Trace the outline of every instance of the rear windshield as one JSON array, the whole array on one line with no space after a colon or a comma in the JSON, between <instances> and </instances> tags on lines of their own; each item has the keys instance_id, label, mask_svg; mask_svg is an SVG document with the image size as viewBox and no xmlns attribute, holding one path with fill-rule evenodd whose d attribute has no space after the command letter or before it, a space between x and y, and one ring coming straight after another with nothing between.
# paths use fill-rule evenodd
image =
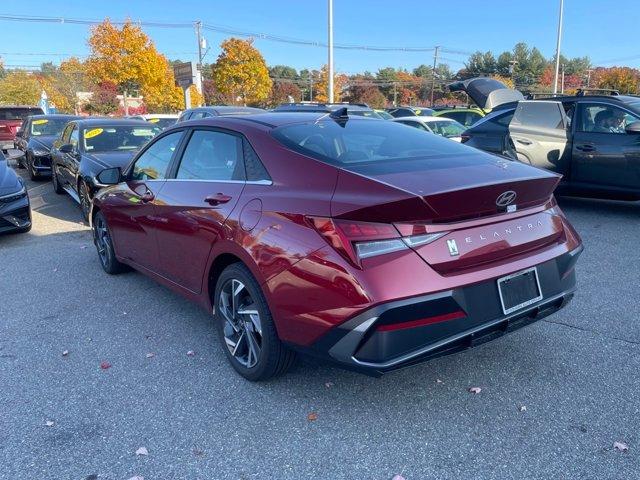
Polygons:
<instances>
[{"instance_id":1,"label":"rear windshield","mask_svg":"<svg viewBox=\"0 0 640 480\"><path fill-rule=\"evenodd\" d=\"M435 135L394 122L352 119L343 123L327 120L287 125L274 129L271 134L281 143L290 149L325 162L340 166L347 166L351 164L384 163L415 158L424 158L450 156L473 155L475 150Z\"/></svg>"},{"instance_id":2,"label":"rear windshield","mask_svg":"<svg viewBox=\"0 0 640 480\"><path fill-rule=\"evenodd\" d=\"M31 121L30 134L34 136L58 136L62 131L66 125L70 121L67 119L34 119Z\"/></svg>"},{"instance_id":3,"label":"rear windshield","mask_svg":"<svg viewBox=\"0 0 640 480\"><path fill-rule=\"evenodd\" d=\"M83 135L84 139L84 147L85 151L96 152L103 152L125 150L135 150L140 148L161 131L159 127L151 126L147 127L143 126L104 126L94 128L84 129Z\"/></svg>"},{"instance_id":4,"label":"rear windshield","mask_svg":"<svg viewBox=\"0 0 640 480\"><path fill-rule=\"evenodd\" d=\"M18 120L22 121L26 119L29 115L41 115L45 113L39 108L14 108L0 107L0 120Z\"/></svg>"}]
</instances>

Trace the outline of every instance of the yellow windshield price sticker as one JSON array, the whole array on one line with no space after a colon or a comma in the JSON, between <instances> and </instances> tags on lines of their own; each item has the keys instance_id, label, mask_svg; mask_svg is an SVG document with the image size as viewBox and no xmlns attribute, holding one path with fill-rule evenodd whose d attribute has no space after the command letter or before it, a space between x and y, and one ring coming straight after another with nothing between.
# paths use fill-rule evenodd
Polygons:
<instances>
[{"instance_id":1,"label":"yellow windshield price sticker","mask_svg":"<svg viewBox=\"0 0 640 480\"><path fill-rule=\"evenodd\" d=\"M101 128L96 128L87 131L86 130L84 135L85 139L89 139L97 136L101 134L104 130Z\"/></svg>"},{"instance_id":2,"label":"yellow windshield price sticker","mask_svg":"<svg viewBox=\"0 0 640 480\"><path fill-rule=\"evenodd\" d=\"M33 125L39 125L48 123L50 121L47 119L37 119L32 122Z\"/></svg>"},{"instance_id":3,"label":"yellow windshield price sticker","mask_svg":"<svg viewBox=\"0 0 640 480\"><path fill-rule=\"evenodd\" d=\"M150 123L158 123L160 119L158 118L152 118L147 121Z\"/></svg>"}]
</instances>

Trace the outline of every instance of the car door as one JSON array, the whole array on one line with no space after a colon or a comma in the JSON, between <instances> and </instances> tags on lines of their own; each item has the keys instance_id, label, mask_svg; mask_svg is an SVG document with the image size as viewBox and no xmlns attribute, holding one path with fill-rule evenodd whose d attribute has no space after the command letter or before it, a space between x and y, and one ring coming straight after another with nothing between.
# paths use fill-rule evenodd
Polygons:
<instances>
[{"instance_id":1,"label":"car door","mask_svg":"<svg viewBox=\"0 0 640 480\"><path fill-rule=\"evenodd\" d=\"M202 288L203 273L212 247L217 241L226 238L225 222L236 205L245 185L245 171L242 146L242 137L231 132L217 129L193 128L180 159L176 159L172 176L158 195L156 212L157 236L163 275L174 282L193 292L200 292Z\"/></svg>"},{"instance_id":2,"label":"car door","mask_svg":"<svg viewBox=\"0 0 640 480\"><path fill-rule=\"evenodd\" d=\"M548 169L563 174L567 172L570 164L570 151L568 127L568 119L563 107L562 103L553 101L520 101L509 124L509 134L519 160L541 168Z\"/></svg>"},{"instance_id":3,"label":"car door","mask_svg":"<svg viewBox=\"0 0 640 480\"><path fill-rule=\"evenodd\" d=\"M75 122L71 127L68 142L74 148L69 152L59 152L59 167L60 179L64 185L70 185L74 190L76 189L75 180L75 173L78 169L78 167L81 157L79 150L79 126Z\"/></svg>"},{"instance_id":4,"label":"car door","mask_svg":"<svg viewBox=\"0 0 640 480\"><path fill-rule=\"evenodd\" d=\"M55 172L58 176L58 180L63 186L65 183L63 175L62 177L63 165L63 160L62 155L64 154L58 150L63 145L70 143L70 136L75 124L73 123L68 123L65 127L59 139L54 142L51 150L52 164L52 174L55 170Z\"/></svg>"},{"instance_id":5,"label":"car door","mask_svg":"<svg viewBox=\"0 0 640 480\"><path fill-rule=\"evenodd\" d=\"M626 132L625 127L632 123L640 121L640 116L628 110L615 105L603 102L582 102L578 104L577 120L573 139L572 154L572 182L628 189L640 189L640 135Z\"/></svg>"},{"instance_id":6,"label":"car door","mask_svg":"<svg viewBox=\"0 0 640 480\"><path fill-rule=\"evenodd\" d=\"M185 130L178 130L159 137L153 141L137 156L132 165L125 174L126 178L110 196L110 203L113 207L106 212L107 219L112 235L116 251L122 257L153 272L160 272L160 266L156 234L157 220L155 206L161 201L159 195L164 185L168 170L174 155L177 151Z\"/></svg>"},{"instance_id":7,"label":"car door","mask_svg":"<svg viewBox=\"0 0 640 480\"><path fill-rule=\"evenodd\" d=\"M22 155L26 155L27 147L28 142L31 123L31 119L26 119L22 124L19 131L17 132L15 142L15 146L24 154Z\"/></svg>"}]
</instances>

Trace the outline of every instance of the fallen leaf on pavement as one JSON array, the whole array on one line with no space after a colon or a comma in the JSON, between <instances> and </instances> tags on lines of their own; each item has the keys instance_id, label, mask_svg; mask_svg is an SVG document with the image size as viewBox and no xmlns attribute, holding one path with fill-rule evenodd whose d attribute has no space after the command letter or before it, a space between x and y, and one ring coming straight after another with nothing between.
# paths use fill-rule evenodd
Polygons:
<instances>
[{"instance_id":1,"label":"fallen leaf on pavement","mask_svg":"<svg viewBox=\"0 0 640 480\"><path fill-rule=\"evenodd\" d=\"M193 450L193 454L197 456L203 456L205 452L202 450L198 448L194 448Z\"/></svg>"},{"instance_id":2,"label":"fallen leaf on pavement","mask_svg":"<svg viewBox=\"0 0 640 480\"><path fill-rule=\"evenodd\" d=\"M80 249L85 249L88 247L86 245L82 245L81 247L80 245Z\"/></svg>"},{"instance_id":3,"label":"fallen leaf on pavement","mask_svg":"<svg viewBox=\"0 0 640 480\"><path fill-rule=\"evenodd\" d=\"M471 387L467 390L471 393L476 394L478 394L483 390L479 387Z\"/></svg>"},{"instance_id":4,"label":"fallen leaf on pavement","mask_svg":"<svg viewBox=\"0 0 640 480\"><path fill-rule=\"evenodd\" d=\"M402 475L398 474L397 474L392 477L392 480L407 480Z\"/></svg>"},{"instance_id":5,"label":"fallen leaf on pavement","mask_svg":"<svg viewBox=\"0 0 640 480\"><path fill-rule=\"evenodd\" d=\"M319 418L318 417L317 413L313 412L310 412L307 417L308 421L315 421Z\"/></svg>"},{"instance_id":6,"label":"fallen leaf on pavement","mask_svg":"<svg viewBox=\"0 0 640 480\"><path fill-rule=\"evenodd\" d=\"M53 272L57 272L58 270L58 268L54 268L53 271Z\"/></svg>"},{"instance_id":7,"label":"fallen leaf on pavement","mask_svg":"<svg viewBox=\"0 0 640 480\"><path fill-rule=\"evenodd\" d=\"M437 378L436 383L440 384L445 383L440 379L438 379Z\"/></svg>"},{"instance_id":8,"label":"fallen leaf on pavement","mask_svg":"<svg viewBox=\"0 0 640 480\"><path fill-rule=\"evenodd\" d=\"M141 455L146 456L148 455L148 451L146 447L143 446L143 447L138 448L135 453L135 454L139 456Z\"/></svg>"},{"instance_id":9,"label":"fallen leaf on pavement","mask_svg":"<svg viewBox=\"0 0 640 480\"><path fill-rule=\"evenodd\" d=\"M45 423L46 426L49 427L53 427L55 424L55 422L50 420L47 420Z\"/></svg>"},{"instance_id":10,"label":"fallen leaf on pavement","mask_svg":"<svg viewBox=\"0 0 640 480\"><path fill-rule=\"evenodd\" d=\"M147 353L146 356L146 358L152 358L156 355L155 354L150 352L151 353Z\"/></svg>"},{"instance_id":11,"label":"fallen leaf on pavement","mask_svg":"<svg viewBox=\"0 0 640 480\"><path fill-rule=\"evenodd\" d=\"M629 448L627 444L623 442L621 442L615 441L613 444L614 449L618 450L622 452L627 452Z\"/></svg>"},{"instance_id":12,"label":"fallen leaf on pavement","mask_svg":"<svg viewBox=\"0 0 640 480\"><path fill-rule=\"evenodd\" d=\"M326 388L330 388L335 385L334 384L333 382L326 382L325 385Z\"/></svg>"},{"instance_id":13,"label":"fallen leaf on pavement","mask_svg":"<svg viewBox=\"0 0 640 480\"><path fill-rule=\"evenodd\" d=\"M523 405L519 407L519 411L522 412L523 412L527 411L527 407Z\"/></svg>"},{"instance_id":14,"label":"fallen leaf on pavement","mask_svg":"<svg viewBox=\"0 0 640 480\"><path fill-rule=\"evenodd\" d=\"M112 366L111 365L110 363L106 361L102 361L100 364L100 368L104 370L108 369Z\"/></svg>"},{"instance_id":15,"label":"fallen leaf on pavement","mask_svg":"<svg viewBox=\"0 0 640 480\"><path fill-rule=\"evenodd\" d=\"M187 353L187 356L195 356L195 352L191 350L190 349Z\"/></svg>"},{"instance_id":16,"label":"fallen leaf on pavement","mask_svg":"<svg viewBox=\"0 0 640 480\"><path fill-rule=\"evenodd\" d=\"M68 350L64 350L62 353L62 356L68 356L69 352Z\"/></svg>"}]
</instances>

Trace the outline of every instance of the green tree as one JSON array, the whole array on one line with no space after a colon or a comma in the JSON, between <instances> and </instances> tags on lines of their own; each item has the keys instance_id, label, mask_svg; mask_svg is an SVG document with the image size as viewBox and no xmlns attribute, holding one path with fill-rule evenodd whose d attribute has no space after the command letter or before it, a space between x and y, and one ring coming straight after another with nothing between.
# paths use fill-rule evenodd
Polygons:
<instances>
[{"instance_id":1,"label":"green tree","mask_svg":"<svg viewBox=\"0 0 640 480\"><path fill-rule=\"evenodd\" d=\"M0 81L0 104L15 104L34 105L38 103L41 93L41 87L36 77L24 71L16 70L7 73Z\"/></svg>"},{"instance_id":2,"label":"green tree","mask_svg":"<svg viewBox=\"0 0 640 480\"><path fill-rule=\"evenodd\" d=\"M230 95L234 100L238 99L242 104L262 102L268 98L271 92L272 84L265 61L260 52L252 45L253 41L231 38L221 43L222 51L213 67L213 80L217 88L221 93Z\"/></svg>"},{"instance_id":3,"label":"green tree","mask_svg":"<svg viewBox=\"0 0 640 480\"><path fill-rule=\"evenodd\" d=\"M293 68L288 66L282 65L276 65L269 68L269 74L271 78L276 79L280 79L297 80L299 77L297 71Z\"/></svg>"}]
</instances>

